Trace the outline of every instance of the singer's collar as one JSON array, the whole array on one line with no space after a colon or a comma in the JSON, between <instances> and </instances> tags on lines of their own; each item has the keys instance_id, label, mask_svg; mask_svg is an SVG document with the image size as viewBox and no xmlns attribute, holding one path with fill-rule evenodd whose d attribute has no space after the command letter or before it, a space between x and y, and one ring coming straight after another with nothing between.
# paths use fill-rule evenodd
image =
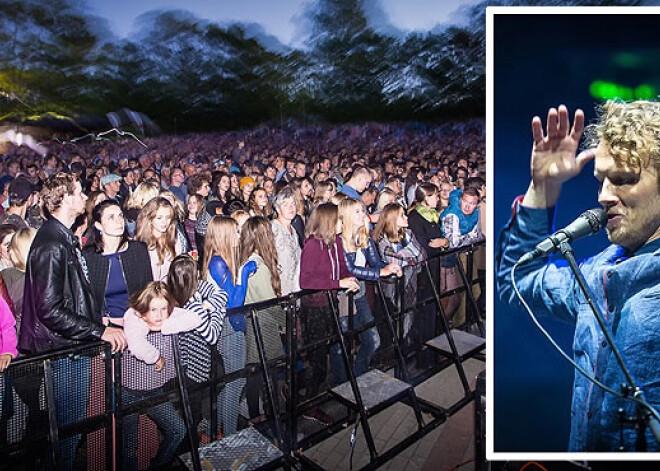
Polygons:
<instances>
[{"instance_id":1,"label":"singer's collar","mask_svg":"<svg viewBox=\"0 0 660 471\"><path fill-rule=\"evenodd\" d=\"M645 244L639 249L633 254L635 255L639 255L647 253L652 253L660 249L660 238L659 238Z\"/></svg>"}]
</instances>

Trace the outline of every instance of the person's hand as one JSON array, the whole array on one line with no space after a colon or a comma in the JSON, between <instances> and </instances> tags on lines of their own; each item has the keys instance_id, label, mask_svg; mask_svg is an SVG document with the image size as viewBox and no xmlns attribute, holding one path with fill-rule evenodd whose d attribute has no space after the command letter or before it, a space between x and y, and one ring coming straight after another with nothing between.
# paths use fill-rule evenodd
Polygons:
<instances>
[{"instance_id":1,"label":"person's hand","mask_svg":"<svg viewBox=\"0 0 660 471\"><path fill-rule=\"evenodd\" d=\"M569 114L566 106L560 105L558 109L552 108L548 111L547 124L547 132L544 137L541 117L535 116L532 121L532 127L533 145L531 157L531 173L532 181L523 201L523 205L530 207L553 207L559 196L562 184L580 173L588 161L594 158L595 154L592 149L584 151L576 157L576 152L584 130L584 114L582 110L576 110L572 129L569 128Z\"/></svg>"},{"instance_id":2,"label":"person's hand","mask_svg":"<svg viewBox=\"0 0 660 471\"><path fill-rule=\"evenodd\" d=\"M159 372L163 370L165 366L165 358L161 355L158 360L155 364L154 367L157 372Z\"/></svg>"},{"instance_id":3,"label":"person's hand","mask_svg":"<svg viewBox=\"0 0 660 471\"><path fill-rule=\"evenodd\" d=\"M122 351L126 348L127 344L126 338L124 333L122 329L117 328L113 327L106 327L103 334L102 333L101 339L111 344L112 350L113 352Z\"/></svg>"},{"instance_id":4,"label":"person's hand","mask_svg":"<svg viewBox=\"0 0 660 471\"><path fill-rule=\"evenodd\" d=\"M244 265L243 272L243 277L248 276L257 271L257 265L255 261L251 260Z\"/></svg>"},{"instance_id":5,"label":"person's hand","mask_svg":"<svg viewBox=\"0 0 660 471\"><path fill-rule=\"evenodd\" d=\"M11 354L7 353L0 355L0 373L4 372L8 367L13 357Z\"/></svg>"},{"instance_id":6,"label":"person's hand","mask_svg":"<svg viewBox=\"0 0 660 471\"><path fill-rule=\"evenodd\" d=\"M430 241L428 245L433 248L441 248L446 247L450 244L446 238L435 238Z\"/></svg>"},{"instance_id":7,"label":"person's hand","mask_svg":"<svg viewBox=\"0 0 660 471\"><path fill-rule=\"evenodd\" d=\"M392 274L396 274L397 278L402 276L402 271L400 266L396 263L391 263L379 271L381 275L379 276L384 277L388 276Z\"/></svg>"},{"instance_id":8,"label":"person's hand","mask_svg":"<svg viewBox=\"0 0 660 471\"><path fill-rule=\"evenodd\" d=\"M359 291L359 285L356 279L352 277L348 277L340 280L339 284L342 289L346 289L350 292L355 292Z\"/></svg>"}]
</instances>

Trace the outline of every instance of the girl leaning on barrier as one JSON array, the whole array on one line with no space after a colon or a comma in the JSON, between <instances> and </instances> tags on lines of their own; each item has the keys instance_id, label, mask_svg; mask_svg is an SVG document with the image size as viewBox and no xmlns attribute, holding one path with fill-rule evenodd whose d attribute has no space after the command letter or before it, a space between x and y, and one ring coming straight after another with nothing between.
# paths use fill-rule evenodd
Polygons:
<instances>
[{"instance_id":1,"label":"girl leaning on barrier","mask_svg":"<svg viewBox=\"0 0 660 471\"><path fill-rule=\"evenodd\" d=\"M224 216L214 216L210 221L207 228L204 250L203 278L213 282L228 294L227 308L241 307L245 301L248 276L258 268L255 262L248 262L239 269L238 260L239 239L238 224L234 219ZM226 317L219 346L224 366L224 373L229 374L245 368L245 336L246 326L244 314L240 313ZM246 380L242 378L238 378L225 386L219 394L218 414L225 436L235 433L237 429L238 411L241 393Z\"/></svg>"},{"instance_id":2,"label":"girl leaning on barrier","mask_svg":"<svg viewBox=\"0 0 660 471\"><path fill-rule=\"evenodd\" d=\"M337 206L331 203L324 203L313 209L307 222L305 235L306 239L301 258L300 286L304 289L323 290L332 290L347 289L354 292L360 290L357 281L349 271L346 265L341 237L337 234L341 233L341 224L339 220ZM302 296L300 317L302 340L306 346L326 339L333 331L332 311L325 292ZM304 397L310 398L318 394L320 386L326 378L329 347L322 343L307 354L309 365L303 372L303 377L300 386L305 389ZM329 424L333 420L317 406L303 412L303 417L323 423Z\"/></svg>"},{"instance_id":3,"label":"girl leaning on barrier","mask_svg":"<svg viewBox=\"0 0 660 471\"><path fill-rule=\"evenodd\" d=\"M251 262L256 263L257 269L248 279L245 304L253 304L282 296L281 282L278 267L278 256L273 235L269 221L264 217L257 216L247 220L241 231L241 237L239 263L243 264ZM283 309L278 304L259 311L259 323L264 342L266 359L270 360L281 357L284 351L280 335L285 332L286 320ZM262 372L258 371L248 377L246 388L247 401L250 419L254 419L260 416L259 404L263 383ZM251 317L246 324L246 363L251 366L260 363ZM275 384L277 378L274 369L268 372Z\"/></svg>"},{"instance_id":4,"label":"girl leaning on barrier","mask_svg":"<svg viewBox=\"0 0 660 471\"><path fill-rule=\"evenodd\" d=\"M385 277L395 274L399 277L403 274L397 263L384 264L369 233L369 223L363 202L348 197L339 204L338 214L342 225L341 237L348 270L360 280L376 281L381 277ZM366 372L373 356L380 345L380 338L376 326L358 334L360 345L355 361L354 370L355 376L360 376ZM366 286L364 281L359 281L359 290L353 298L355 308L353 327L358 329L367 324L373 322L374 318L366 294ZM336 380L339 384L347 381L347 377L343 362L340 355L339 345L333 345L330 358ZM342 317L341 322L345 332L348 328L348 317Z\"/></svg>"},{"instance_id":5,"label":"girl leaning on barrier","mask_svg":"<svg viewBox=\"0 0 660 471\"><path fill-rule=\"evenodd\" d=\"M417 278L421 270L421 263L426 260L426 253L408 226L408 220L404 208L396 203L390 203L383 208L379 221L374 230L373 237L377 244L383 260L389 263L396 263L403 268L404 275L402 308L413 307L417 299ZM395 285L391 283L383 284L383 289L385 296L394 302L395 292ZM412 322L412 313L408 312L404 317L403 332L404 337L408 336Z\"/></svg>"}]
</instances>

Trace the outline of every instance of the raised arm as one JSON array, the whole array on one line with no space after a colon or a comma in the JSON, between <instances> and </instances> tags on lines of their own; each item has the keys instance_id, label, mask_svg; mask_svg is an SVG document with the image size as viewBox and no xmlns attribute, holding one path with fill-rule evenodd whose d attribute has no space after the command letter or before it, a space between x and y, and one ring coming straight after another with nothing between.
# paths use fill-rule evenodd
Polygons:
<instances>
[{"instance_id":1,"label":"raised arm","mask_svg":"<svg viewBox=\"0 0 660 471\"><path fill-rule=\"evenodd\" d=\"M561 104L558 109L552 108L548 111L547 124L547 132L544 136L541 118L536 115L532 121L532 129L533 145L531 157L531 181L522 203L525 207L534 208L549 208L555 205L559 197L562 184L580 173L588 161L594 158L594 150L587 150L576 156L577 149L584 130L584 114L582 110L576 110L572 129L570 128L568 108Z\"/></svg>"}]
</instances>

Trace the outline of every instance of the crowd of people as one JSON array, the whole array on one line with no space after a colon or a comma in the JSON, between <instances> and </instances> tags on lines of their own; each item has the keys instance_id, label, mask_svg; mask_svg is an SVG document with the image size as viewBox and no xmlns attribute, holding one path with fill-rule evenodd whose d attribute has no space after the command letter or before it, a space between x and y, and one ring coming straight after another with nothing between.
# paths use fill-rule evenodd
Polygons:
<instances>
[{"instance_id":1,"label":"crowd of people","mask_svg":"<svg viewBox=\"0 0 660 471\"><path fill-rule=\"evenodd\" d=\"M476 121L432 127L406 127L377 124L283 131L262 128L251 132L162 137L138 140L49 141L43 158L25 147L10 147L0 162L0 268L0 373L20 354L41 353L99 338L110 343L114 350L129 350L123 357L123 399L125 404L157 393L176 377L170 335L179 333L189 381L206 381L213 367L210 350L217 348L227 375L259 361L253 332L244 315L226 315L227 309L280 297L305 289L334 290L342 313L352 299L355 329L374 321L365 281L405 274L405 296L410 299L429 294L430 283L416 280L420 262L452 248L479 241L485 238L485 171L483 122ZM68 384L88 385L91 372L88 357L58 359L54 364L56 402L69 405L58 409L58 424L65 425L85 417L87 391L78 389L73 400ZM251 420L259 418L263 382L258 374L227 383L218 396L218 418L225 436L237 431L239 400L245 394ZM328 375L328 358L334 383L345 382L347 376L338 345L313 350L301 372L307 384L304 395L315 396ZM332 331L329 301L324 293L304 296L301 306L301 341L306 344L324 338ZM146 410L164 434L153 466L169 462L186 433L180 416L170 402ZM421 345L436 333L436 311L405 316L405 334L412 345ZM356 376L366 372L381 340L376 327L361 332L354 367ZM447 256L429 265L442 291L457 288L456 257ZM137 415L124 421L125 458L128 468L136 469ZM283 311L274 308L260 317L261 328L283 335L286 324ZM31 413L39 410L39 384L13 386ZM60 441L66 470L72 468L79 434ZM283 354L281 335L268 335L265 349L270 358ZM458 295L441 300L448 319L458 324ZM306 418L327 424L331 419L316 406L303 413ZM203 419L199 401L190 401L197 424ZM342 317L342 328L348 328L347 317Z\"/></svg>"}]
</instances>

